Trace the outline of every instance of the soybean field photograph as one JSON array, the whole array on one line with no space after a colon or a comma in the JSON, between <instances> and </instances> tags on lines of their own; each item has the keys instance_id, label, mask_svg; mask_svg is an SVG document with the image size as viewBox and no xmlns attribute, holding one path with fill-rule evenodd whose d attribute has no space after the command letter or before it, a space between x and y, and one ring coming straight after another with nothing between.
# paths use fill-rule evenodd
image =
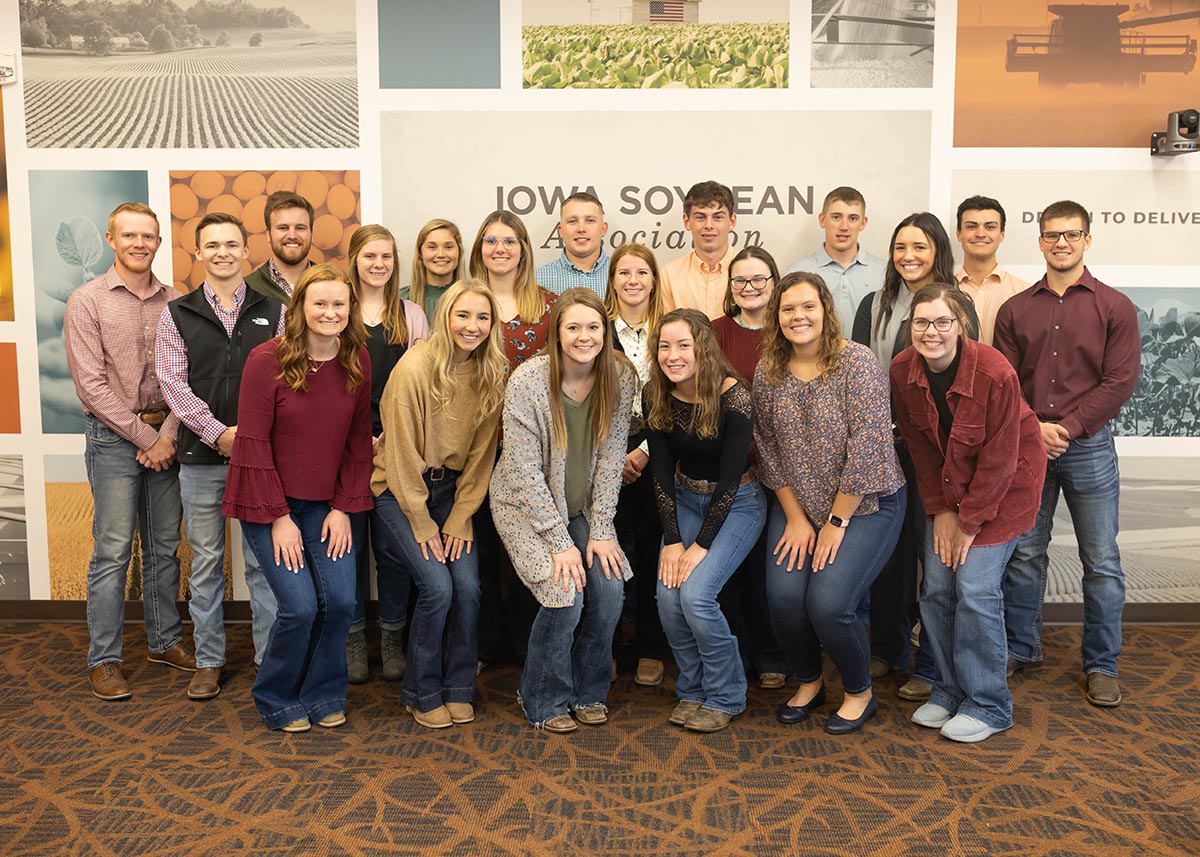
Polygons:
<instances>
[{"instance_id":1,"label":"soybean field photograph","mask_svg":"<svg viewBox=\"0 0 1200 857\"><path fill-rule=\"evenodd\" d=\"M787 0L558 0L525 0L523 24L523 87L528 88L785 88L789 83L789 24Z\"/></svg>"},{"instance_id":2,"label":"soybean field photograph","mask_svg":"<svg viewBox=\"0 0 1200 857\"><path fill-rule=\"evenodd\" d=\"M1140 376L1133 394L1113 423L1113 432L1119 435L1161 437L1200 437L1200 289L1192 287L1161 288L1150 287L1124 290L1137 307L1142 352Z\"/></svg>"},{"instance_id":3,"label":"soybean field photograph","mask_svg":"<svg viewBox=\"0 0 1200 857\"><path fill-rule=\"evenodd\" d=\"M244 0L77 0L20 0L21 39L25 82L27 145L36 148L353 148L358 146L358 101L354 17L342 4L310 0L288 0L288 6L269 7Z\"/></svg>"}]
</instances>

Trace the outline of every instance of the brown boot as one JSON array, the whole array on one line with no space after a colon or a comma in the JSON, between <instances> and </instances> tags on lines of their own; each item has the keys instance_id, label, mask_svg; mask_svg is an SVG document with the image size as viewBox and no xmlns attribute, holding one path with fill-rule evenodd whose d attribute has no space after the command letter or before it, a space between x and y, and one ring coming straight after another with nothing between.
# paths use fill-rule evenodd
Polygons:
<instances>
[{"instance_id":1,"label":"brown boot","mask_svg":"<svg viewBox=\"0 0 1200 857\"><path fill-rule=\"evenodd\" d=\"M219 695L220 689L221 667L204 667L196 670L189 684L187 692L187 698L195 700L204 700L213 698Z\"/></svg>"},{"instance_id":2,"label":"brown boot","mask_svg":"<svg viewBox=\"0 0 1200 857\"><path fill-rule=\"evenodd\" d=\"M188 672L195 672L197 668L195 657L180 641L166 650L158 653L152 652L148 655L148 660L153 663L161 663Z\"/></svg>"},{"instance_id":3,"label":"brown boot","mask_svg":"<svg viewBox=\"0 0 1200 857\"><path fill-rule=\"evenodd\" d=\"M687 730L705 733L711 733L720 731L727 727L733 718L730 713L702 707L689 717L684 726Z\"/></svg>"},{"instance_id":4,"label":"brown boot","mask_svg":"<svg viewBox=\"0 0 1200 857\"><path fill-rule=\"evenodd\" d=\"M88 671L88 677L93 695L101 700L110 701L123 700L131 697L131 692L122 674L119 665L113 662L106 662Z\"/></svg>"}]
</instances>

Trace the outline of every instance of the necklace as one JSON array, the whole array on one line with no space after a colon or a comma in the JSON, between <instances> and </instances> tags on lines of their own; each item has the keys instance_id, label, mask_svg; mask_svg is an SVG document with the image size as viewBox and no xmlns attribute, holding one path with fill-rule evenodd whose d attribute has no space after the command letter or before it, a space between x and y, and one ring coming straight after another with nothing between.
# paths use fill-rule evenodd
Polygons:
<instances>
[{"instance_id":1,"label":"necklace","mask_svg":"<svg viewBox=\"0 0 1200 857\"><path fill-rule=\"evenodd\" d=\"M383 307L381 306L377 312L370 315L364 306L361 310L362 317L365 325L370 327L374 327L379 325L381 321L383 312Z\"/></svg>"},{"instance_id":2,"label":"necklace","mask_svg":"<svg viewBox=\"0 0 1200 857\"><path fill-rule=\"evenodd\" d=\"M307 356L307 372L310 374L316 374L333 357L320 360L316 360L311 356Z\"/></svg>"}]
</instances>

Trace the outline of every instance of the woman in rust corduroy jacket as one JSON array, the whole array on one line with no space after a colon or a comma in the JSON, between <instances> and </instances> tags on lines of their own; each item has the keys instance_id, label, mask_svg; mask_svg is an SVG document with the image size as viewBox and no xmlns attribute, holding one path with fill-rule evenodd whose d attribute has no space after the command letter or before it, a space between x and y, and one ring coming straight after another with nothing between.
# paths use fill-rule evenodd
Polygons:
<instances>
[{"instance_id":1,"label":"woman in rust corduroy jacket","mask_svg":"<svg viewBox=\"0 0 1200 857\"><path fill-rule=\"evenodd\" d=\"M1017 376L1000 352L969 339L969 299L952 285L931 284L914 295L909 321L913 344L894 359L890 371L897 422L913 458L920 494L928 517L921 612L940 677L929 700L912 715L914 723L940 729L943 736L963 742L980 741L1012 725L1012 702L1005 675L1007 657L1002 588L1004 571L1017 540L1036 520L1045 473L1045 453L1036 416L1023 400Z\"/></svg>"}]
</instances>

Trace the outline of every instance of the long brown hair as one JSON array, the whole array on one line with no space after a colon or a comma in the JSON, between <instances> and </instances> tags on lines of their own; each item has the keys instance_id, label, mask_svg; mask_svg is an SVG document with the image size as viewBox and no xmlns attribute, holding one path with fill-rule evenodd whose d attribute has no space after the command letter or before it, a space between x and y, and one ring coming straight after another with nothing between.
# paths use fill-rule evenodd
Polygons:
<instances>
[{"instance_id":1,"label":"long brown hair","mask_svg":"<svg viewBox=\"0 0 1200 857\"><path fill-rule=\"evenodd\" d=\"M936 282L924 286L914 294L907 323L911 326L914 311L920 304L941 300L945 302L958 322L963 334L960 338L972 338L978 334L972 321L970 310L972 306L971 298L955 284L941 283Z\"/></svg>"},{"instance_id":2,"label":"long brown hair","mask_svg":"<svg viewBox=\"0 0 1200 857\"><path fill-rule=\"evenodd\" d=\"M783 277L772 294L764 323L761 361L766 381L773 386L781 385L788 372L788 363L793 354L793 344L783 335L779 320L779 313L783 294L795 286L806 284L812 287L816 292L823 311L822 330L819 340L817 366L823 383L828 374L837 367L843 343L840 324L833 298L822 277L816 274L805 272L794 272Z\"/></svg>"},{"instance_id":3,"label":"long brown hair","mask_svg":"<svg viewBox=\"0 0 1200 857\"><path fill-rule=\"evenodd\" d=\"M889 246L889 256L885 271L884 283L880 295L879 312L874 319L873 338L879 337L891 319L893 307L901 289L906 287L894 261L894 250L899 232L905 227L912 226L924 233L934 252L933 282L954 282L954 269L953 256L948 235L937 216L927 211L913 213L900 221L894 229Z\"/></svg>"},{"instance_id":4,"label":"long brown hair","mask_svg":"<svg viewBox=\"0 0 1200 857\"><path fill-rule=\"evenodd\" d=\"M602 322L602 348L595 358L591 370L595 378L591 395L595 396L591 412L593 444L600 447L607 439L610 420L621 395L621 378L624 371L634 371L625 356L614 350L611 330L604 307L597 295L588 288L576 287L565 290L555 303L550 315L546 349L549 359L549 397L552 421L553 443L561 449L565 449L568 441L562 398L562 357L560 328L564 314L573 306L583 306L594 311Z\"/></svg>"},{"instance_id":5,"label":"long brown hair","mask_svg":"<svg viewBox=\"0 0 1200 857\"><path fill-rule=\"evenodd\" d=\"M298 280L285 314L285 326L277 351L280 372L276 377L296 391L308 392L307 323L305 313L305 304L308 289L312 283L332 281L343 283L347 288L349 297L347 325L340 335L337 359L347 373L346 392L354 392L365 378L358 360L366 340L366 334L359 310L357 297L348 275L334 264L324 263L309 267Z\"/></svg>"},{"instance_id":6,"label":"long brown hair","mask_svg":"<svg viewBox=\"0 0 1200 857\"><path fill-rule=\"evenodd\" d=\"M740 262L749 259L754 259L762 262L768 267L771 280L772 295L778 290L780 279L777 263L769 252L763 248L755 245L750 245L743 248L730 262L726 269L726 291L723 306L725 316L734 317L741 315L741 309L734 300L732 285L732 272L735 265Z\"/></svg>"},{"instance_id":7,"label":"long brown hair","mask_svg":"<svg viewBox=\"0 0 1200 857\"><path fill-rule=\"evenodd\" d=\"M617 263L625 256L630 255L637 257L646 263L653 279L647 310L646 324L647 330L653 330L663 312L663 303L661 295L659 268L654 254L651 249L641 244L631 242L620 245L612 253L609 264L606 294L604 302L607 318L615 321L619 316L619 302L613 285Z\"/></svg>"},{"instance_id":8,"label":"long brown hair","mask_svg":"<svg viewBox=\"0 0 1200 857\"><path fill-rule=\"evenodd\" d=\"M399 294L399 253L394 236L388 229L378 224L368 224L360 227L353 233L349 243L349 277L356 297L361 305L362 287L358 271L358 256L367 243L376 240L386 240L391 244L393 256L392 272L383 290L384 305L380 320L388 336L388 344L397 344L408 345L409 333L405 314L404 303Z\"/></svg>"},{"instance_id":9,"label":"long brown hair","mask_svg":"<svg viewBox=\"0 0 1200 857\"><path fill-rule=\"evenodd\" d=\"M469 269L471 277L490 283L488 272L483 263L482 252L483 240L489 227L496 223L501 223L512 229L520 245L521 255L517 266L514 291L517 304L518 316L526 323L534 323L542 318L545 308L545 291L536 281L532 247L526 227L518 216L507 211L497 210L488 215L480 226L471 250Z\"/></svg>"},{"instance_id":10,"label":"long brown hair","mask_svg":"<svg viewBox=\"0 0 1200 857\"><path fill-rule=\"evenodd\" d=\"M479 400L479 411L471 416L477 426L487 419L496 417L502 407L508 368L503 342L503 330L494 296L484 281L475 279L458 280L450 286L436 305L429 342L434 364L431 392L432 397L442 411L446 409L457 380L450 372L454 349L449 329L449 320L455 304L463 294L479 294L486 297L492 316L491 328L485 341L474 349L467 361L475 364L474 384Z\"/></svg>"},{"instance_id":11,"label":"long brown hair","mask_svg":"<svg viewBox=\"0 0 1200 857\"><path fill-rule=\"evenodd\" d=\"M428 236L434 231L442 229L450 232L458 248L458 261L456 270L452 278L452 282L463 279L465 275L464 265L466 260L461 233L457 225L447 219L435 218L423 225L417 235L412 268L412 276L409 288L409 299L419 306L424 307L425 291L428 285L428 275L422 259L421 249Z\"/></svg>"},{"instance_id":12,"label":"long brown hair","mask_svg":"<svg viewBox=\"0 0 1200 857\"><path fill-rule=\"evenodd\" d=\"M679 308L664 314L653 329L650 339L652 372L646 387L649 410L647 421L652 429L668 432L675 427L671 396L674 385L665 375L658 361L658 351L662 328L671 323L681 321L687 324L693 337L696 369L695 382L697 401L688 425L681 428L702 438L714 438L720 429L720 399L726 378L737 377L737 373L718 345L710 321L705 313L689 308Z\"/></svg>"}]
</instances>

